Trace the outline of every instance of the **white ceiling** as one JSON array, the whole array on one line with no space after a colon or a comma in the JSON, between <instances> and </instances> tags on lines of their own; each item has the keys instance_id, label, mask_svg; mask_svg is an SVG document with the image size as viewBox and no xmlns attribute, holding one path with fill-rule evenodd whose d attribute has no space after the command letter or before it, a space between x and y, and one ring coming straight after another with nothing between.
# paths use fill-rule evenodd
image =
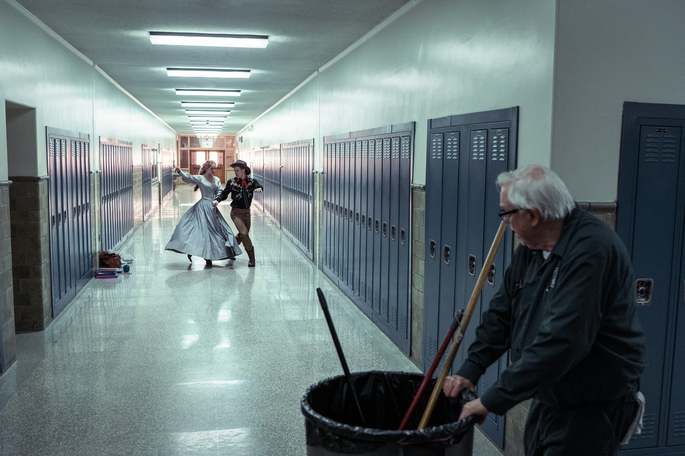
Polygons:
<instances>
[{"instance_id":1,"label":"white ceiling","mask_svg":"<svg viewBox=\"0 0 685 456\"><path fill-rule=\"evenodd\" d=\"M237 102L225 125L224 132L236 132L286 94L313 72L399 8L409 0L106 0L18 0L21 4L89 58L127 90L179 132L187 132L191 130L174 88L214 88L243 89L242 97L229 99ZM223 48L151 45L148 36L149 31L269 35L270 41L266 49ZM250 79L169 78L164 70L168 67L195 67L244 68L253 70ZM183 100L203 100L196 97L183 97Z\"/></svg>"}]
</instances>

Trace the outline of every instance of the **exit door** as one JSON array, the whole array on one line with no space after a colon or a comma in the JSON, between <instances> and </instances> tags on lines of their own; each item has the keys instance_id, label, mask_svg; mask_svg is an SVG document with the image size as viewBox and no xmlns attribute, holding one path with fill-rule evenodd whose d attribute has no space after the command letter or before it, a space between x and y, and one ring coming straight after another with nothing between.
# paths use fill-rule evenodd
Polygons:
<instances>
[{"instance_id":1,"label":"exit door","mask_svg":"<svg viewBox=\"0 0 685 456\"><path fill-rule=\"evenodd\" d=\"M685 185L685 106L632 103L624 103L618 198L617 230L630 252L637 279L635 285L639 316L647 337L647 365L641 380L641 388L647 399L643 433L633 439L626 454L650 455L670 449L685 449L685 323L685 266L684 257Z\"/></svg>"}]
</instances>

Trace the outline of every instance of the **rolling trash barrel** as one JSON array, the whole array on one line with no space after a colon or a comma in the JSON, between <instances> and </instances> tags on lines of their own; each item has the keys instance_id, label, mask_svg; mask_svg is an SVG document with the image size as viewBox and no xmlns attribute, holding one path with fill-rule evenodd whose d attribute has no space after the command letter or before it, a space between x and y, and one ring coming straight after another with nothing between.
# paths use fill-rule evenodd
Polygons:
<instances>
[{"instance_id":1,"label":"rolling trash barrel","mask_svg":"<svg viewBox=\"0 0 685 456\"><path fill-rule=\"evenodd\" d=\"M307 456L356 455L367 456L471 456L473 448L473 427L476 419L458 420L463 404L477 397L474 393L465 390L459 398L452 399L441 395L436 405L428 426L421 430L416 430L423 411L429 399L425 396L410 421L406 431L398 431L399 425L423 378L420 374L397 372L370 371L351 374L351 382L359 398L366 424L362 426L359 414L344 376L337 376L322 381L310 387L302 400L301 409L305 419Z\"/></svg>"}]
</instances>

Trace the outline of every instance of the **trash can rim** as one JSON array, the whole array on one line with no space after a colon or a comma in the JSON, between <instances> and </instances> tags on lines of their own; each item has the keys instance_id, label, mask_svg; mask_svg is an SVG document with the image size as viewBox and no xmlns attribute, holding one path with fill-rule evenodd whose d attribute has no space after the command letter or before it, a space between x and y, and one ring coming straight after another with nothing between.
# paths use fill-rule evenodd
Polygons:
<instances>
[{"instance_id":1,"label":"trash can rim","mask_svg":"<svg viewBox=\"0 0 685 456\"><path fill-rule=\"evenodd\" d=\"M335 381L339 381L345 376L337 375L322 380L310 386L306 391L301 401L301 410L306 419L311 421L318 425L329 428L334 427L337 434L358 439L362 438L367 441L405 441L409 443L416 443L423 440L427 440L430 434L430 441L437 441L450 438L460 428L466 424L472 426L476 420L469 419L426 428L420 430L416 429L404 430L391 430L350 425L336 421L322 415L313 409L308 400L309 396L315 389L320 388ZM351 373L352 378L373 374L391 374L405 376L422 377L422 374L402 371L385 371L373 370Z\"/></svg>"}]
</instances>

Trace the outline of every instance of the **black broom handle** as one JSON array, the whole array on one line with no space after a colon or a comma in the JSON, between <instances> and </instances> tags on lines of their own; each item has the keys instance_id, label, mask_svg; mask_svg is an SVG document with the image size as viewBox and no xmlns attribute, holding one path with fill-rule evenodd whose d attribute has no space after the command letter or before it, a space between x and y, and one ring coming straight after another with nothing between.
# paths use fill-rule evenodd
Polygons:
<instances>
[{"instance_id":1,"label":"black broom handle","mask_svg":"<svg viewBox=\"0 0 685 456\"><path fill-rule=\"evenodd\" d=\"M332 338L337 352L338 357L342 366L348 387L351 392L360 417L363 425L366 425L366 421L356 392L351 381L350 371L348 366L339 340L328 307L323 291L319 287L316 290L320 305L322 309Z\"/></svg>"}]
</instances>

